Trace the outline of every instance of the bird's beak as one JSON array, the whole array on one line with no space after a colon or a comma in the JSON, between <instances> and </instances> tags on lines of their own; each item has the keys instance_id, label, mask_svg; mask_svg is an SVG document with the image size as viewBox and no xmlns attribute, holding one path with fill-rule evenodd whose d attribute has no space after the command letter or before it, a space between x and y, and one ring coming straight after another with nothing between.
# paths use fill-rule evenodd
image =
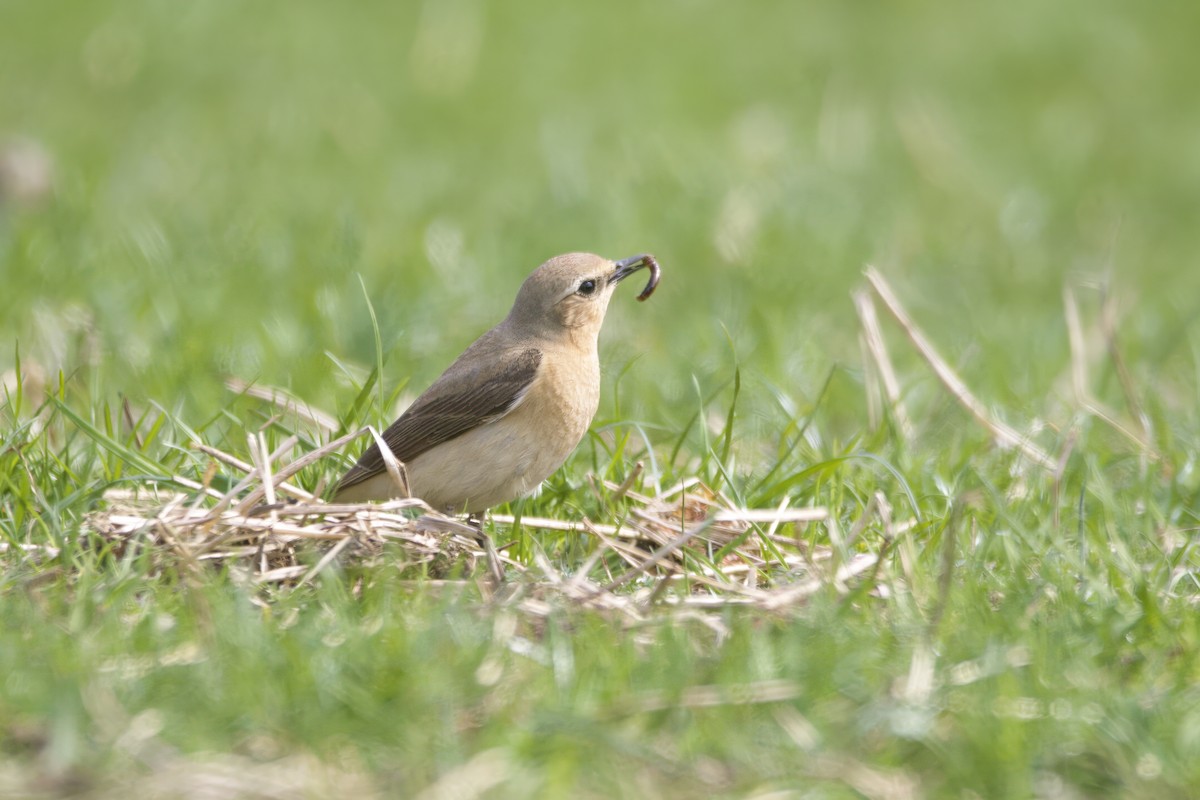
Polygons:
<instances>
[{"instance_id":1,"label":"bird's beak","mask_svg":"<svg viewBox=\"0 0 1200 800\"><path fill-rule=\"evenodd\" d=\"M637 300L644 300L652 294L659 281L660 269L656 259L651 254L641 254L614 262L615 268L608 278L608 282L614 285L630 275L644 267L648 267L650 271L650 278L646 286L638 296Z\"/></svg>"}]
</instances>

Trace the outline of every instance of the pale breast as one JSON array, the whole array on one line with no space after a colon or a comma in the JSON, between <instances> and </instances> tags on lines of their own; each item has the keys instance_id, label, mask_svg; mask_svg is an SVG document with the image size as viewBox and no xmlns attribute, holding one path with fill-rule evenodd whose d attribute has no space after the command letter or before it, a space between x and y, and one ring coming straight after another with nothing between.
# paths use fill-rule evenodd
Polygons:
<instances>
[{"instance_id":1,"label":"pale breast","mask_svg":"<svg viewBox=\"0 0 1200 800\"><path fill-rule=\"evenodd\" d=\"M413 460L408 466L412 492L434 507L455 512L477 512L530 493L559 468L584 436L597 410L599 399L599 366L595 357L566 362L552 355L544 360L539 375L520 404L505 416L436 447Z\"/></svg>"}]
</instances>

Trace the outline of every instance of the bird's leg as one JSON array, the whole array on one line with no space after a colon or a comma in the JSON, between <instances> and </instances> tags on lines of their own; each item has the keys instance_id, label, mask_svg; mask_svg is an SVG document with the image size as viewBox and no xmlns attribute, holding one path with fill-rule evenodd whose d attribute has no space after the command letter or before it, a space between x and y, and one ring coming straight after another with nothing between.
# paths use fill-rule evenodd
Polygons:
<instances>
[{"instance_id":1,"label":"bird's leg","mask_svg":"<svg viewBox=\"0 0 1200 800\"><path fill-rule=\"evenodd\" d=\"M487 557L489 572L496 586L498 586L504 582L504 573L499 554L491 538L483 529L483 514L479 513L468 514L467 524L476 530L476 536L485 551Z\"/></svg>"}]
</instances>

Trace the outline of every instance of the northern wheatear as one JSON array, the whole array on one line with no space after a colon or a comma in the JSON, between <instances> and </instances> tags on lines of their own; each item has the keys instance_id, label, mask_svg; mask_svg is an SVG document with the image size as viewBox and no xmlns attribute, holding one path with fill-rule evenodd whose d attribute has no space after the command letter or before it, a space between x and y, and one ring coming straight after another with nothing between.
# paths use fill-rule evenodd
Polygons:
<instances>
[{"instance_id":1,"label":"northern wheatear","mask_svg":"<svg viewBox=\"0 0 1200 800\"><path fill-rule=\"evenodd\" d=\"M643 267L650 268L650 280L637 299L646 300L659 282L659 266L652 255L642 254L615 262L589 253L570 253L550 259L526 278L507 317L473 343L382 435L382 440L405 468L409 494L444 512L474 514L532 492L563 463L584 436L598 407L600 379L597 342L608 304L616 284ZM336 502L354 502L402 497L404 491L386 467L378 443L372 443L337 485Z\"/></svg>"}]
</instances>

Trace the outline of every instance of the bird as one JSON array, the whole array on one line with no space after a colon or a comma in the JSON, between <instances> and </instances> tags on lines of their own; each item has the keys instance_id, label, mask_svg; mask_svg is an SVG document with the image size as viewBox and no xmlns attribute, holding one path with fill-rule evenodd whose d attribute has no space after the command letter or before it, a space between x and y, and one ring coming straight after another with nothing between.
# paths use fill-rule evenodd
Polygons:
<instances>
[{"instance_id":1,"label":"bird","mask_svg":"<svg viewBox=\"0 0 1200 800\"><path fill-rule=\"evenodd\" d=\"M584 436L598 408L600 388L598 338L611 297L619 283L645 266L651 275L638 300L646 300L657 286L661 267L650 253L613 261L595 254L577 252L556 256L537 267L522 284L508 316L472 343L379 437L403 466L408 486L402 486L389 471L377 441L369 446L336 486L334 503L382 501L408 496L420 498L431 507L444 513L477 516L490 508L533 493L565 461Z\"/></svg>"}]
</instances>

